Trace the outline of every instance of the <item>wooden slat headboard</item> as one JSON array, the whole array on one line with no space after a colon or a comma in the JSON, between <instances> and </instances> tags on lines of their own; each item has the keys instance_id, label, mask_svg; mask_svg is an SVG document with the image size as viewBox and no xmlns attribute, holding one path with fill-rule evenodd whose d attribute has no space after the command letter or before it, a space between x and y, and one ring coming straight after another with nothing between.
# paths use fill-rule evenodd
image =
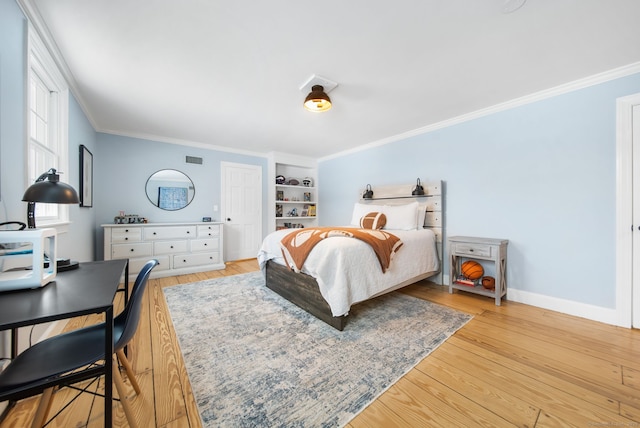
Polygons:
<instances>
[{"instance_id":1,"label":"wooden slat headboard","mask_svg":"<svg viewBox=\"0 0 640 428\"><path fill-rule=\"evenodd\" d=\"M428 279L439 284L443 284L443 227L442 180L421 183L425 191L425 196L413 196L412 192L417 184L405 185L372 186L374 194L372 199L363 199L364 188L360 190L358 202L363 203L395 205L402 205L416 201L422 204L426 204L426 213L424 227L432 230L436 236L438 256L440 263L440 273Z\"/></svg>"}]
</instances>

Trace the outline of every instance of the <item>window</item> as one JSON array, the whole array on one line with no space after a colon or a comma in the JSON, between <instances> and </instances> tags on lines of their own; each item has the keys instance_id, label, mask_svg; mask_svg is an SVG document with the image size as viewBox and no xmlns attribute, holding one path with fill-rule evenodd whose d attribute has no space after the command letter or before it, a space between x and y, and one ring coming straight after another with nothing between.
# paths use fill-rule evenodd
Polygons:
<instances>
[{"instance_id":1,"label":"window","mask_svg":"<svg viewBox=\"0 0 640 428\"><path fill-rule=\"evenodd\" d=\"M27 162L27 186L31 184L43 173L54 167L62 173L62 181L69 182L68 167L68 87L59 69L42 41L34 29L30 25L29 29L28 84L28 113L27 117L28 127ZM69 222L68 208L66 205L37 203L35 215L37 226L50 226Z\"/></svg>"}]
</instances>

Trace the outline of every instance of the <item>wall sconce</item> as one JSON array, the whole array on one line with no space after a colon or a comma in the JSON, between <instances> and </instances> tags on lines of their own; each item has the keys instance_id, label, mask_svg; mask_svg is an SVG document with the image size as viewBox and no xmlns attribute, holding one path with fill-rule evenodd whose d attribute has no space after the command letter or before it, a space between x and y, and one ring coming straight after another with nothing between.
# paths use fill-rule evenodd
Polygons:
<instances>
[{"instance_id":1,"label":"wall sconce","mask_svg":"<svg viewBox=\"0 0 640 428\"><path fill-rule=\"evenodd\" d=\"M425 191L423 186L422 186L419 178L418 177L416 185L412 192L412 195L415 196L421 196L425 195Z\"/></svg>"},{"instance_id":2,"label":"wall sconce","mask_svg":"<svg viewBox=\"0 0 640 428\"><path fill-rule=\"evenodd\" d=\"M22 201L28 202L27 211L28 228L36 228L35 219L35 202L63 204L75 204L79 203L78 195L75 189L71 186L67 184L59 182L59 175L56 169L52 168L39 176L36 180L25 192L23 196Z\"/></svg>"},{"instance_id":3,"label":"wall sconce","mask_svg":"<svg viewBox=\"0 0 640 428\"><path fill-rule=\"evenodd\" d=\"M365 191L363 193L362 198L365 199L372 199L374 194L372 188L370 184L367 184Z\"/></svg>"}]
</instances>

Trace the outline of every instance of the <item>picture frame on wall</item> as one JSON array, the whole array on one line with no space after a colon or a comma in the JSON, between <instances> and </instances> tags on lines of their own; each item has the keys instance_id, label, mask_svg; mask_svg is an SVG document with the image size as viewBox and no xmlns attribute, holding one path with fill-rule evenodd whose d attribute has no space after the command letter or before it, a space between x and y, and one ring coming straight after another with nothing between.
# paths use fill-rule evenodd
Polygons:
<instances>
[{"instance_id":1,"label":"picture frame on wall","mask_svg":"<svg viewBox=\"0 0 640 428\"><path fill-rule=\"evenodd\" d=\"M92 207L93 203L93 155L86 146L80 144L80 154L79 158L80 168L80 183L79 187L80 193L80 207Z\"/></svg>"}]
</instances>

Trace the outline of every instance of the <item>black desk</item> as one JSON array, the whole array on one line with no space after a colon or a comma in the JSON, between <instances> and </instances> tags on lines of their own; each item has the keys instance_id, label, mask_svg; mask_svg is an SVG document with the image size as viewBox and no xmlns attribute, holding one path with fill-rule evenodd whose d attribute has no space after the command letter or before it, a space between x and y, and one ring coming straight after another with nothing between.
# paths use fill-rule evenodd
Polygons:
<instances>
[{"instance_id":1,"label":"black desk","mask_svg":"<svg viewBox=\"0 0 640 428\"><path fill-rule=\"evenodd\" d=\"M104 421L105 427L112 427L112 395L113 377L111 360L113 353L113 302L123 273L125 280L125 296L128 296L128 259L81 263L77 269L57 273L55 280L40 288L0 293L0 330L12 330L12 358L17 354L17 328L42 323L96 313L104 313L107 330L105 337L105 354L106 360L104 366L99 367L99 371L105 374L105 406Z\"/></svg>"}]
</instances>

